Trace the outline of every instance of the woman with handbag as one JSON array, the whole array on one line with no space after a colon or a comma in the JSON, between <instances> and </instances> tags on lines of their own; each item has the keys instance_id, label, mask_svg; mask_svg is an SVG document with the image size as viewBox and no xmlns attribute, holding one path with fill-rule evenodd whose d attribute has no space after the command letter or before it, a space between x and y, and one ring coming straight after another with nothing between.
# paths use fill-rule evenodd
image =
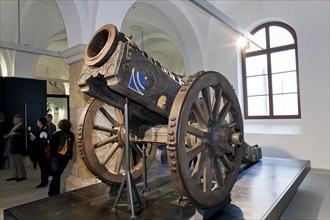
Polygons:
<instances>
[{"instance_id":1,"label":"woman with handbag","mask_svg":"<svg viewBox=\"0 0 330 220\"><path fill-rule=\"evenodd\" d=\"M50 142L51 144L51 151L49 160L51 169L51 173L53 177L50 184L48 194L49 196L53 196L59 194L60 194L60 184L61 176L69 161L73 155L73 146L75 139L74 134L70 131L71 127L70 121L66 119L62 119L64 120L59 121L58 126L61 130L54 133Z\"/></svg>"},{"instance_id":2,"label":"woman with handbag","mask_svg":"<svg viewBox=\"0 0 330 220\"><path fill-rule=\"evenodd\" d=\"M37 188L46 187L48 184L49 164L49 160L46 156L46 149L48 145L49 141L49 135L47 129L47 122L46 118L42 117L40 117L37 121L38 133L35 135L31 133L29 135L32 142L32 147L34 148L35 156L37 162L39 166L41 173L41 180L40 184L35 187Z\"/></svg>"}]
</instances>

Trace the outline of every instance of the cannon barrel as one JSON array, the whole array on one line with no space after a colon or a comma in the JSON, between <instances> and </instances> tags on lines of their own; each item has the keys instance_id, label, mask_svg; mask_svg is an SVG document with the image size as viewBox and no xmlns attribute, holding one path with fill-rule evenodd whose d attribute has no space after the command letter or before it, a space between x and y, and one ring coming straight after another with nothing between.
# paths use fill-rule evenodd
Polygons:
<instances>
[{"instance_id":1,"label":"cannon barrel","mask_svg":"<svg viewBox=\"0 0 330 220\"><path fill-rule=\"evenodd\" d=\"M122 110L124 101L123 100L126 96L133 103L130 110L132 117L139 118L150 124L162 124L167 123L167 119L174 99L183 82L177 75L169 71L143 51L139 49L133 41L122 33L117 31L117 28L111 24L106 24L94 33L85 49L84 56L84 63L81 75L78 83L83 92L108 104L116 107Z\"/></svg>"}]
</instances>

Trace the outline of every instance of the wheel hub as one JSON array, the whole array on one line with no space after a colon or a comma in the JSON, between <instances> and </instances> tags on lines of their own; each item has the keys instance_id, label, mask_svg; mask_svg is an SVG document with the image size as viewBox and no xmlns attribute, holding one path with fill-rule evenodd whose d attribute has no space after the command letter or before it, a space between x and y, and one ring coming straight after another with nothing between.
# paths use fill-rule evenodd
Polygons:
<instances>
[{"instance_id":1,"label":"wheel hub","mask_svg":"<svg viewBox=\"0 0 330 220\"><path fill-rule=\"evenodd\" d=\"M209 143L207 144L208 148L208 150L209 154L215 157L221 157L223 153L224 149L222 147L223 144L222 144L224 137L219 130L220 129L212 128L210 132Z\"/></svg>"},{"instance_id":2,"label":"wheel hub","mask_svg":"<svg viewBox=\"0 0 330 220\"><path fill-rule=\"evenodd\" d=\"M118 130L118 140L119 144L122 144L120 145L125 146L126 142L125 140L126 138L126 130L123 124L121 125L119 125Z\"/></svg>"}]
</instances>

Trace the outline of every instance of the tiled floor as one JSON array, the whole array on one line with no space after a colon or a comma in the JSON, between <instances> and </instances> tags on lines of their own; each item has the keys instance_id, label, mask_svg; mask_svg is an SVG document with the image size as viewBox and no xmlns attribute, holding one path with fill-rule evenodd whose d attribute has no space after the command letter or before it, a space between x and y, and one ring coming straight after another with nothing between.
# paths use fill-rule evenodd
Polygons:
<instances>
[{"instance_id":1,"label":"tiled floor","mask_svg":"<svg viewBox=\"0 0 330 220\"><path fill-rule=\"evenodd\" d=\"M0 172L0 220L4 219L3 218L3 210L7 208L27 203L33 201L48 197L48 187L40 188L35 188L40 182L40 172L39 168L34 169L31 163L28 158L25 158L26 169L27 173L27 180L21 182L11 181L6 181L6 179L11 177L10 169L1 169ZM70 173L72 162L70 161L68 165L61 178L62 179L61 184L61 192L65 192L65 179Z\"/></svg>"},{"instance_id":2,"label":"tiled floor","mask_svg":"<svg viewBox=\"0 0 330 220\"><path fill-rule=\"evenodd\" d=\"M329 200L329 186L330 182L329 175L329 171L319 170L314 170L312 169L301 184L296 194L282 215L280 219L284 220L289 219L330 219L329 209L330 205ZM39 169L33 169L32 165L27 162L27 166L28 180L21 182L8 182L4 180L10 176L10 169L0 169L0 200L1 214L0 219L3 219L3 209L4 209L33 201L48 197L47 194L48 187L36 189L35 186L40 182L40 173ZM65 179L69 174L71 168L70 163L62 177L62 191L64 191Z\"/></svg>"}]
</instances>

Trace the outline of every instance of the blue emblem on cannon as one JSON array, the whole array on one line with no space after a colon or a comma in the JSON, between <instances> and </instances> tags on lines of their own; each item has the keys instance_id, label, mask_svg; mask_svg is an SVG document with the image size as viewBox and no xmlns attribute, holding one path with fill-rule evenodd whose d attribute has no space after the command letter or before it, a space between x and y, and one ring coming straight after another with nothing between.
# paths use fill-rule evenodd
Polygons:
<instances>
[{"instance_id":1,"label":"blue emblem on cannon","mask_svg":"<svg viewBox=\"0 0 330 220\"><path fill-rule=\"evenodd\" d=\"M143 74L134 68L132 68L131 76L130 78L129 85L128 87L133 90L142 95L144 95L146 83L146 80Z\"/></svg>"}]
</instances>

